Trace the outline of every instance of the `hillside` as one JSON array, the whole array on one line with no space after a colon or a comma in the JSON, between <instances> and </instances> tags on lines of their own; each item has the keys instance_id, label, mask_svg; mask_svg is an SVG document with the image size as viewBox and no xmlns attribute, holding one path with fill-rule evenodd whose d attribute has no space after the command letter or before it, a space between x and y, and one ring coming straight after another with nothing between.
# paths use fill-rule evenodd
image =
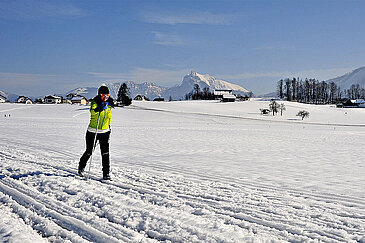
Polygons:
<instances>
[{"instance_id":1,"label":"hillside","mask_svg":"<svg viewBox=\"0 0 365 243\"><path fill-rule=\"evenodd\" d=\"M327 80L328 83L333 82L337 84L341 89L349 89L352 84L358 84L362 87L365 88L365 66L360 68L359 68L352 71L343 75L342 76Z\"/></svg>"}]
</instances>

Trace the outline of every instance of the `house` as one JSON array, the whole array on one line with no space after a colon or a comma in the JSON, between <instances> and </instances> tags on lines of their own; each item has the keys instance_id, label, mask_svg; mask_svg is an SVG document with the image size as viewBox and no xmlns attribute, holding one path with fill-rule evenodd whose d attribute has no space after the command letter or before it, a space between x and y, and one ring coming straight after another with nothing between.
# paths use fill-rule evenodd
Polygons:
<instances>
[{"instance_id":1,"label":"house","mask_svg":"<svg viewBox=\"0 0 365 243\"><path fill-rule=\"evenodd\" d=\"M73 104L77 104L86 105L87 103L87 99L85 97L81 96L73 96L75 97L71 98L71 103Z\"/></svg>"},{"instance_id":2,"label":"house","mask_svg":"<svg viewBox=\"0 0 365 243\"><path fill-rule=\"evenodd\" d=\"M361 108L365 108L365 100L363 99L355 99L357 100L352 100L353 103L357 104L357 106Z\"/></svg>"},{"instance_id":3,"label":"house","mask_svg":"<svg viewBox=\"0 0 365 243\"><path fill-rule=\"evenodd\" d=\"M234 94L232 92L232 90L216 89L215 91L214 89L214 93L213 91L215 99L223 99L223 95L230 95Z\"/></svg>"},{"instance_id":4,"label":"house","mask_svg":"<svg viewBox=\"0 0 365 243\"><path fill-rule=\"evenodd\" d=\"M134 98L134 100L141 101L149 101L149 100L146 96L138 95Z\"/></svg>"},{"instance_id":5,"label":"house","mask_svg":"<svg viewBox=\"0 0 365 243\"><path fill-rule=\"evenodd\" d=\"M216 89L218 90L214 90L214 95L215 99L222 100L220 101L227 102L235 102L236 98L236 97L232 92L232 90L225 89L227 90L221 89Z\"/></svg>"},{"instance_id":6,"label":"house","mask_svg":"<svg viewBox=\"0 0 365 243\"><path fill-rule=\"evenodd\" d=\"M361 99L352 100L351 99L347 100L347 101L343 103L343 107L346 108L356 108L360 107L361 108L365 108L365 100ZM340 107L338 104L337 107Z\"/></svg>"},{"instance_id":7,"label":"house","mask_svg":"<svg viewBox=\"0 0 365 243\"><path fill-rule=\"evenodd\" d=\"M23 96L19 96L16 102L17 103L25 103L25 101L27 97Z\"/></svg>"},{"instance_id":8,"label":"house","mask_svg":"<svg viewBox=\"0 0 365 243\"><path fill-rule=\"evenodd\" d=\"M164 101L164 98L160 97L156 98L152 101Z\"/></svg>"},{"instance_id":9,"label":"house","mask_svg":"<svg viewBox=\"0 0 365 243\"><path fill-rule=\"evenodd\" d=\"M6 97L0 95L0 103L4 103L6 101Z\"/></svg>"},{"instance_id":10,"label":"house","mask_svg":"<svg viewBox=\"0 0 365 243\"><path fill-rule=\"evenodd\" d=\"M46 96L44 99L44 103L47 104L60 104L62 102L62 98L55 95L48 95L50 96Z\"/></svg>"},{"instance_id":11,"label":"house","mask_svg":"<svg viewBox=\"0 0 365 243\"><path fill-rule=\"evenodd\" d=\"M221 101L224 102L235 102L236 98L236 96L232 94L223 94L223 97Z\"/></svg>"},{"instance_id":12,"label":"house","mask_svg":"<svg viewBox=\"0 0 365 243\"><path fill-rule=\"evenodd\" d=\"M70 93L66 95L66 99L72 100L70 99L74 98L72 97L81 96L75 93Z\"/></svg>"},{"instance_id":13,"label":"house","mask_svg":"<svg viewBox=\"0 0 365 243\"><path fill-rule=\"evenodd\" d=\"M61 103L64 104L72 104L71 100L67 99L63 99L63 97Z\"/></svg>"},{"instance_id":14,"label":"house","mask_svg":"<svg viewBox=\"0 0 365 243\"><path fill-rule=\"evenodd\" d=\"M19 96L17 100L17 103L29 104L33 104L33 102L30 98L23 96Z\"/></svg>"}]
</instances>

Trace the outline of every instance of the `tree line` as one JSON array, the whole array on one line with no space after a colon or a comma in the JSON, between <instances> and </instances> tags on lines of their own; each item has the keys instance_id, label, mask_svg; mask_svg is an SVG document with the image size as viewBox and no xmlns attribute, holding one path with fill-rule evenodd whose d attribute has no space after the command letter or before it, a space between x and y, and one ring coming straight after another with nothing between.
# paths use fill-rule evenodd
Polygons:
<instances>
[{"instance_id":1,"label":"tree line","mask_svg":"<svg viewBox=\"0 0 365 243\"><path fill-rule=\"evenodd\" d=\"M303 80L298 78L294 78L290 79L288 78L279 80L277 84L277 91L278 95L281 99L285 99L289 101L296 101L304 103L325 104L334 104L342 102L344 98L353 99L365 99L365 89L361 88L359 84L354 84L348 89L343 90L333 82L328 83L324 81L320 81L315 79L307 79Z\"/></svg>"},{"instance_id":2,"label":"tree line","mask_svg":"<svg viewBox=\"0 0 365 243\"><path fill-rule=\"evenodd\" d=\"M215 99L214 94L210 91L209 87L204 87L202 91L201 90L199 85L198 84L194 84L194 87L192 91L185 95L185 100L213 100Z\"/></svg>"},{"instance_id":3,"label":"tree line","mask_svg":"<svg viewBox=\"0 0 365 243\"><path fill-rule=\"evenodd\" d=\"M211 92L209 87L205 87L201 90L199 85L198 84L194 84L194 87L192 91L186 94L185 95L185 100L213 100L217 97L215 97L214 92ZM236 95L236 98L239 100L247 100L253 96L253 93L251 92L247 92L249 93L244 95L246 96L242 96L241 94Z\"/></svg>"}]
</instances>

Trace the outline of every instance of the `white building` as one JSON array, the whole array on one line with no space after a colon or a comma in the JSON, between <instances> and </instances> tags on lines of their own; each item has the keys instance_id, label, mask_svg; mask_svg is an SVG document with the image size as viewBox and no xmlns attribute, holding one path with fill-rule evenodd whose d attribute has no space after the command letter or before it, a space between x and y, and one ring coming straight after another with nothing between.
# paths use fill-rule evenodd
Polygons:
<instances>
[{"instance_id":1,"label":"white building","mask_svg":"<svg viewBox=\"0 0 365 243\"><path fill-rule=\"evenodd\" d=\"M232 90L227 90L219 89L221 90L217 89L215 90L214 91L214 96L219 98L223 98L223 95L232 95Z\"/></svg>"},{"instance_id":2,"label":"white building","mask_svg":"<svg viewBox=\"0 0 365 243\"><path fill-rule=\"evenodd\" d=\"M62 102L62 98L54 95L49 95L51 96L46 96L44 99L44 103L47 104L60 104Z\"/></svg>"},{"instance_id":3,"label":"white building","mask_svg":"<svg viewBox=\"0 0 365 243\"><path fill-rule=\"evenodd\" d=\"M222 100L224 102L235 102L236 98L237 97L233 94L224 94Z\"/></svg>"},{"instance_id":4,"label":"white building","mask_svg":"<svg viewBox=\"0 0 365 243\"><path fill-rule=\"evenodd\" d=\"M84 105L87 104L87 99L85 97L81 96L76 96L71 99L72 104L80 104Z\"/></svg>"},{"instance_id":5,"label":"white building","mask_svg":"<svg viewBox=\"0 0 365 243\"><path fill-rule=\"evenodd\" d=\"M225 90L221 89L223 90L214 90L214 93L215 99L219 99L223 101L224 102L234 102L236 100L236 96L232 93L232 90Z\"/></svg>"},{"instance_id":6,"label":"white building","mask_svg":"<svg viewBox=\"0 0 365 243\"><path fill-rule=\"evenodd\" d=\"M17 100L17 103L29 104L33 104L33 102L30 98L23 96L19 96Z\"/></svg>"}]
</instances>

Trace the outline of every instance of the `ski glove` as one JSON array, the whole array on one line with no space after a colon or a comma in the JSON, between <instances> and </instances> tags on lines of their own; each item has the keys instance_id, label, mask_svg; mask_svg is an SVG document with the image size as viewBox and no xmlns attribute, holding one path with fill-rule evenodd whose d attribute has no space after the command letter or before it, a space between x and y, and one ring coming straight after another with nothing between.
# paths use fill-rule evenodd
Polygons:
<instances>
[{"instance_id":1,"label":"ski glove","mask_svg":"<svg viewBox=\"0 0 365 243\"><path fill-rule=\"evenodd\" d=\"M107 107L109 103L107 102L103 102L99 104L98 104L96 108L93 110L96 112L100 112L107 109Z\"/></svg>"},{"instance_id":2,"label":"ski glove","mask_svg":"<svg viewBox=\"0 0 365 243\"><path fill-rule=\"evenodd\" d=\"M103 111L103 107L100 105L98 105L94 110L95 112L99 112Z\"/></svg>"}]
</instances>

